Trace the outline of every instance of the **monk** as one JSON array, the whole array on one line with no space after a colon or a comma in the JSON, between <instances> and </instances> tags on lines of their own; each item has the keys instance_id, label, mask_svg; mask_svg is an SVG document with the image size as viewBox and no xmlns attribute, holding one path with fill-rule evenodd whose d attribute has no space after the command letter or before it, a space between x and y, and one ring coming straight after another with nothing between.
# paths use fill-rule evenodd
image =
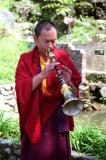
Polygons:
<instances>
[{"instance_id":1,"label":"monk","mask_svg":"<svg viewBox=\"0 0 106 160\"><path fill-rule=\"evenodd\" d=\"M69 131L74 129L74 121L72 116L70 117L64 114L62 110L62 106L64 103L64 99L61 93L61 85L57 76L57 73L54 66L58 66L66 84L71 87L73 94L77 96L78 94L78 86L81 82L81 76L71 58L68 53L63 50L56 48L57 30L55 25L53 22L45 21L40 21L35 28L34 39L36 46L32 50L27 53L23 53L20 57L16 70L16 90L17 102L19 114L20 125L21 139L21 160L71 160L71 149L69 137ZM47 52L48 48L51 48L53 53L55 54L56 60L55 62L51 62L47 56Z\"/></svg>"}]
</instances>

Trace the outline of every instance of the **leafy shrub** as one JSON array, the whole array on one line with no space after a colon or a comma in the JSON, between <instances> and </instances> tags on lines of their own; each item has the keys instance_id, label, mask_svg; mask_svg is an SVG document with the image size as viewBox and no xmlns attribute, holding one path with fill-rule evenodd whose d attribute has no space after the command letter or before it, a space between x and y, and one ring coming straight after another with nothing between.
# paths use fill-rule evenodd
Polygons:
<instances>
[{"instance_id":1,"label":"leafy shrub","mask_svg":"<svg viewBox=\"0 0 106 160\"><path fill-rule=\"evenodd\" d=\"M26 3L26 1L18 1L20 2L16 2L12 5L11 10L12 11L15 13L16 21L19 22L25 22L27 21L34 22L38 20L41 14L40 11L40 7L38 3L31 3L33 2L29 3Z\"/></svg>"},{"instance_id":2,"label":"leafy shrub","mask_svg":"<svg viewBox=\"0 0 106 160\"><path fill-rule=\"evenodd\" d=\"M8 115L5 113L0 111L0 138L6 139L10 139L18 143L19 141L19 131L18 118L16 119L17 118L12 118Z\"/></svg>"},{"instance_id":3,"label":"leafy shrub","mask_svg":"<svg viewBox=\"0 0 106 160\"><path fill-rule=\"evenodd\" d=\"M74 5L75 9L77 18L78 17L80 17L80 15L85 16L94 16L95 12L95 4L90 0L82 0L80 1L76 1L75 3L75 7Z\"/></svg>"},{"instance_id":4,"label":"leafy shrub","mask_svg":"<svg viewBox=\"0 0 106 160\"><path fill-rule=\"evenodd\" d=\"M79 129L77 130L76 130L72 133L70 135L71 140L73 149L81 153L89 154L97 157L98 160L105 160L106 158L106 135L103 135L101 131L97 127L89 125L86 126L77 128Z\"/></svg>"}]
</instances>

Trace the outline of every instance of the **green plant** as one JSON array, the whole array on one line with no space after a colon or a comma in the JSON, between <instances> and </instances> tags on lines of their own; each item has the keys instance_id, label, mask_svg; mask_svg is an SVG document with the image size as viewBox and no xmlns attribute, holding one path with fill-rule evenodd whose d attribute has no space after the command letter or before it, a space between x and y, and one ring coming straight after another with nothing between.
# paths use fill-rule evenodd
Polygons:
<instances>
[{"instance_id":1,"label":"green plant","mask_svg":"<svg viewBox=\"0 0 106 160\"><path fill-rule=\"evenodd\" d=\"M14 82L15 72L16 67L20 54L28 50L29 46L28 47L28 43L21 41L17 40L14 36L7 36L9 37L4 37L0 39L0 84L12 83Z\"/></svg>"},{"instance_id":2,"label":"green plant","mask_svg":"<svg viewBox=\"0 0 106 160\"><path fill-rule=\"evenodd\" d=\"M74 7L76 12L76 16L79 17L82 15L83 16L93 16L95 13L95 5L92 0L83 0L79 1L76 1Z\"/></svg>"},{"instance_id":3,"label":"green plant","mask_svg":"<svg viewBox=\"0 0 106 160\"><path fill-rule=\"evenodd\" d=\"M70 17L74 16L75 10L74 12L73 4L74 0L58 0L50 1L47 0L43 1L41 4L40 2L41 14L40 19L50 20L55 22L56 25L57 23L57 28L59 28L59 30L62 34L63 33L67 30L67 26L64 22L64 17L68 16ZM61 18L61 22L60 20Z\"/></svg>"},{"instance_id":4,"label":"green plant","mask_svg":"<svg viewBox=\"0 0 106 160\"><path fill-rule=\"evenodd\" d=\"M103 135L99 128L98 128L94 126L88 125L86 126L78 127L78 129L74 131L74 132L70 134L71 141L73 149L81 153L83 153L91 155L96 156L98 160L105 160L106 158L106 135Z\"/></svg>"},{"instance_id":5,"label":"green plant","mask_svg":"<svg viewBox=\"0 0 106 160\"><path fill-rule=\"evenodd\" d=\"M8 9L9 10L14 2L16 1L14 0L3 0L5 1L0 1L0 9Z\"/></svg>"},{"instance_id":6,"label":"green plant","mask_svg":"<svg viewBox=\"0 0 106 160\"><path fill-rule=\"evenodd\" d=\"M96 21L96 20L92 18L92 19L88 17L84 17L80 16L80 19L75 19L75 25L73 29L72 28L72 33L68 35L66 34L62 34L59 36L58 43L71 43L69 42L75 43L79 43L83 44L89 42L94 41L94 37L96 37L96 35L99 30L99 26L100 26Z\"/></svg>"},{"instance_id":7,"label":"green plant","mask_svg":"<svg viewBox=\"0 0 106 160\"><path fill-rule=\"evenodd\" d=\"M72 7L75 1L76 0L58 0L54 1L53 2L51 1L47 2L49 1L45 1L42 5L41 9L45 9L48 10L46 9L54 10L54 16L52 17L56 17L60 15L63 16L67 16L72 15L73 8Z\"/></svg>"},{"instance_id":8,"label":"green plant","mask_svg":"<svg viewBox=\"0 0 106 160\"><path fill-rule=\"evenodd\" d=\"M97 83L99 82L106 83L106 75L105 74L93 73L89 73L85 75L87 76L86 77L89 82L94 83L94 82Z\"/></svg>"},{"instance_id":9,"label":"green plant","mask_svg":"<svg viewBox=\"0 0 106 160\"><path fill-rule=\"evenodd\" d=\"M18 118L14 117L16 118L11 117L13 118L9 117L11 116L9 115L4 112L1 112L0 110L0 138L6 139L10 139L17 143L19 142L19 131Z\"/></svg>"},{"instance_id":10,"label":"green plant","mask_svg":"<svg viewBox=\"0 0 106 160\"><path fill-rule=\"evenodd\" d=\"M15 16L17 22L24 22L29 21L33 23L38 20L39 20L40 14L41 16L39 4L38 3L34 3L31 1L30 3L26 3L26 1L21 1L13 3L12 8L11 6L11 11L14 12Z\"/></svg>"}]
</instances>

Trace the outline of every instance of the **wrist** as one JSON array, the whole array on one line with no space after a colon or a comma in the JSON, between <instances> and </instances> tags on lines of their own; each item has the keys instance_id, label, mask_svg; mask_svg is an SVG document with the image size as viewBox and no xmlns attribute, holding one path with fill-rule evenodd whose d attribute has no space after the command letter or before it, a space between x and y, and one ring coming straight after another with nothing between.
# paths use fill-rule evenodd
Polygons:
<instances>
[{"instance_id":1,"label":"wrist","mask_svg":"<svg viewBox=\"0 0 106 160\"><path fill-rule=\"evenodd\" d=\"M40 75L42 79L42 80L46 78L47 76L46 72L45 71L41 71Z\"/></svg>"},{"instance_id":2,"label":"wrist","mask_svg":"<svg viewBox=\"0 0 106 160\"><path fill-rule=\"evenodd\" d=\"M44 72L40 72L39 75L39 80L41 81L46 78L46 76Z\"/></svg>"}]
</instances>

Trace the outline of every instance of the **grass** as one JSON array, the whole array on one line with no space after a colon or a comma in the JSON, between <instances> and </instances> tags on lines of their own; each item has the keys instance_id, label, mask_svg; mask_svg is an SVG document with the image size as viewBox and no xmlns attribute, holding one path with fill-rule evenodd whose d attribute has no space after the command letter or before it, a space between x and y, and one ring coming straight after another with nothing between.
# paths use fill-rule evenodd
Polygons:
<instances>
[{"instance_id":1,"label":"grass","mask_svg":"<svg viewBox=\"0 0 106 160\"><path fill-rule=\"evenodd\" d=\"M4 37L0 39L0 84L12 83L14 82L15 72L16 67L19 57L21 53L27 51L28 49L29 48L27 43L25 42L20 41L13 37L14 36L10 36L8 37Z\"/></svg>"},{"instance_id":2,"label":"grass","mask_svg":"<svg viewBox=\"0 0 106 160\"><path fill-rule=\"evenodd\" d=\"M94 156L96 156L97 160L105 160L106 158L106 135L103 135L100 129L95 126L91 125L81 126L81 124L79 128L72 133L70 135L72 145L73 149L77 151L78 152Z\"/></svg>"},{"instance_id":3,"label":"grass","mask_svg":"<svg viewBox=\"0 0 106 160\"><path fill-rule=\"evenodd\" d=\"M0 110L0 138L5 139L9 139L17 143L19 143L19 138L20 138L19 134L19 130L18 117L14 116L16 117L13 117L13 113L11 116L10 113L8 114L4 112L1 112Z\"/></svg>"},{"instance_id":4,"label":"grass","mask_svg":"<svg viewBox=\"0 0 106 160\"><path fill-rule=\"evenodd\" d=\"M65 35L60 35L59 40L58 38L58 43L65 43L63 42L68 43L77 43L81 44L88 43L94 40L98 41L97 37L96 39L96 34L101 31L100 30L99 28L102 27L95 19L87 17L82 17L79 19L75 19L75 25L73 29L72 28L72 33L68 35L64 34Z\"/></svg>"},{"instance_id":5,"label":"grass","mask_svg":"<svg viewBox=\"0 0 106 160\"><path fill-rule=\"evenodd\" d=\"M12 3L16 0L3 0L5 1L0 0L0 9L10 9L12 5Z\"/></svg>"}]
</instances>

